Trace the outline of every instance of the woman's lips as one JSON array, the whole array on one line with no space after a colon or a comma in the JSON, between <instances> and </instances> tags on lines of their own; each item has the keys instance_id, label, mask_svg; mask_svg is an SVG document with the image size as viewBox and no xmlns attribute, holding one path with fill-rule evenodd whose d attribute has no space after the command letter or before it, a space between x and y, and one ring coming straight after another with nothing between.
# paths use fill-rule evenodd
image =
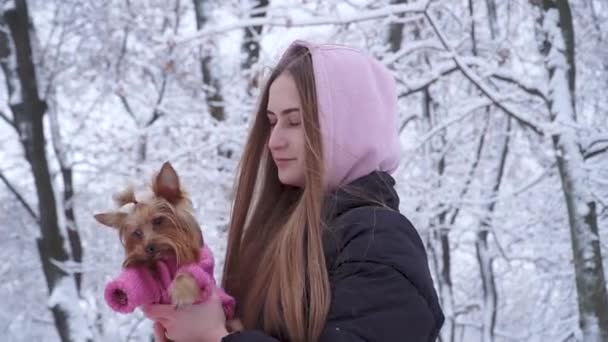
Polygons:
<instances>
[{"instance_id":1,"label":"woman's lips","mask_svg":"<svg viewBox=\"0 0 608 342\"><path fill-rule=\"evenodd\" d=\"M283 167L289 164L290 162L295 161L295 159L285 158L276 158L278 159L274 159L275 163L277 166L278 167Z\"/></svg>"}]
</instances>

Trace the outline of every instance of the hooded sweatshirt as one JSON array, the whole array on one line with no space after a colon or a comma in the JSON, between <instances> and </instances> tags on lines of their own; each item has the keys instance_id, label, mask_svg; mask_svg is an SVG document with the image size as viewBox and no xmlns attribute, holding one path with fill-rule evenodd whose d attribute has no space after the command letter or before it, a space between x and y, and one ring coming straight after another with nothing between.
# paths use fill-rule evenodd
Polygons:
<instances>
[{"instance_id":1,"label":"hooded sweatshirt","mask_svg":"<svg viewBox=\"0 0 608 342\"><path fill-rule=\"evenodd\" d=\"M376 59L356 49L339 45L319 45L301 40L295 40L290 47L297 46L306 47L312 56L320 125L322 136L324 160L326 170L325 185L329 191L375 171L393 172L398 166L400 159L400 149L397 120L397 98L395 81L390 71Z\"/></svg>"}]
</instances>

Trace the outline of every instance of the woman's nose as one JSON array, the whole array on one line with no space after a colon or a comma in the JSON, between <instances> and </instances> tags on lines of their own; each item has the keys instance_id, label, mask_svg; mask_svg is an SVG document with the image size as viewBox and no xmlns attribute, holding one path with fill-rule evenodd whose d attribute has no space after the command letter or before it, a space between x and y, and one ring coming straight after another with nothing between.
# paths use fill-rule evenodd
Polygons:
<instances>
[{"instance_id":1,"label":"woman's nose","mask_svg":"<svg viewBox=\"0 0 608 342\"><path fill-rule=\"evenodd\" d=\"M272 129L269 140L268 145L269 149L273 150L280 149L286 146L287 144L287 140L283 133L284 133L277 125Z\"/></svg>"}]
</instances>

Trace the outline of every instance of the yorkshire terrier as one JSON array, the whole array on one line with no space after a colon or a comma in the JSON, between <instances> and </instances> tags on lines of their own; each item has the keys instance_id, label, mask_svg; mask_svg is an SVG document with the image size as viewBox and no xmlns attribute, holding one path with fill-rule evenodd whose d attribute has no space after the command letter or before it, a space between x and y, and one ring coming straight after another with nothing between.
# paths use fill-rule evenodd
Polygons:
<instances>
[{"instance_id":1,"label":"yorkshire terrier","mask_svg":"<svg viewBox=\"0 0 608 342\"><path fill-rule=\"evenodd\" d=\"M192 205L188 196L181 188L179 178L170 163L166 162L152 181L151 187L152 193L146 198L137 198L132 187L113 196L119 210L96 214L95 219L102 224L116 229L124 248L123 273L106 287L106 300L114 310L125 313L133 311L135 307L146 304L170 303L178 307L206 300L216 287L213 275L213 258L210 251L204 242L200 227L193 215ZM227 319L231 319L234 312L234 299L218 288Z\"/></svg>"}]
</instances>

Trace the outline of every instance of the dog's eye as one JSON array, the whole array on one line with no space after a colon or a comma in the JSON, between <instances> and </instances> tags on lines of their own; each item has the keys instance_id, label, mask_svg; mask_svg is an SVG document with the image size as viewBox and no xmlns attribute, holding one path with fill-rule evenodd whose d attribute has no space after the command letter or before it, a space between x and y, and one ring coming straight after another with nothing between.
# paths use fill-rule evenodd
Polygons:
<instances>
[{"instance_id":1,"label":"dog's eye","mask_svg":"<svg viewBox=\"0 0 608 342\"><path fill-rule=\"evenodd\" d=\"M137 238L141 238L143 237L143 233L141 229L137 229L131 234Z\"/></svg>"},{"instance_id":2,"label":"dog's eye","mask_svg":"<svg viewBox=\"0 0 608 342\"><path fill-rule=\"evenodd\" d=\"M162 224L163 220L163 217L157 217L153 219L152 222L153 225L158 225Z\"/></svg>"}]
</instances>

